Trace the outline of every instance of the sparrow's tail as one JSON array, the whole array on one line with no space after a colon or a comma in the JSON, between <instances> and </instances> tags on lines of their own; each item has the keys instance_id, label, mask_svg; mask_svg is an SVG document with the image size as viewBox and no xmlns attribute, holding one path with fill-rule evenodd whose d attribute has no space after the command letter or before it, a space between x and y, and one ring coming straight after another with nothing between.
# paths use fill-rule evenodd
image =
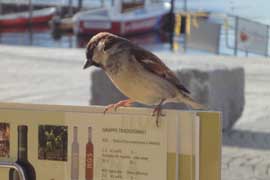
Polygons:
<instances>
[{"instance_id":1,"label":"sparrow's tail","mask_svg":"<svg viewBox=\"0 0 270 180\"><path fill-rule=\"evenodd\" d=\"M191 106L193 108L191 109L202 110L208 110L208 107L197 102L190 97L191 96L186 95L183 97L181 97L181 101L186 104Z\"/></svg>"}]
</instances>

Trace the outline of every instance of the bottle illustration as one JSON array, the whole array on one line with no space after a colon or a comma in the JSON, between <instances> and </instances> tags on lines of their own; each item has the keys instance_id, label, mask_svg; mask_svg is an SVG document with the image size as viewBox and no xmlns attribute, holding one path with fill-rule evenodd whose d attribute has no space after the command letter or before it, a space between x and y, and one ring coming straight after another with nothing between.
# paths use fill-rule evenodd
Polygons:
<instances>
[{"instance_id":1,"label":"bottle illustration","mask_svg":"<svg viewBox=\"0 0 270 180\"><path fill-rule=\"evenodd\" d=\"M71 150L71 180L79 180L79 152L78 135L78 127L74 126L73 129L73 140Z\"/></svg>"},{"instance_id":2,"label":"bottle illustration","mask_svg":"<svg viewBox=\"0 0 270 180\"><path fill-rule=\"evenodd\" d=\"M94 166L93 162L94 158L93 155L94 157L94 149L92 141L92 127L88 127L88 141L86 145L86 155L85 159L86 157L85 172L85 179L88 180L93 180L93 170Z\"/></svg>"},{"instance_id":3,"label":"bottle illustration","mask_svg":"<svg viewBox=\"0 0 270 180\"><path fill-rule=\"evenodd\" d=\"M27 140L27 133L28 129L27 126L23 125L19 125L21 126L18 126L18 151L16 164L17 162L22 168L25 174L27 180L36 180L36 174L34 168L28 160L27 151L28 153ZM17 172L14 169L10 169L9 174L9 180L19 180L19 176Z\"/></svg>"}]
</instances>

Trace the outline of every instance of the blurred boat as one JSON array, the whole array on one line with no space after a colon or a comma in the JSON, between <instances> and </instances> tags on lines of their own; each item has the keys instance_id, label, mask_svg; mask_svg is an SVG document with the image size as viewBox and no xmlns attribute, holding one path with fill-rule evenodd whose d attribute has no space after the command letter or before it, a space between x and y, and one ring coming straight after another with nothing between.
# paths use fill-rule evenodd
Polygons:
<instances>
[{"instance_id":1,"label":"blurred boat","mask_svg":"<svg viewBox=\"0 0 270 180\"><path fill-rule=\"evenodd\" d=\"M1 27L0 30L1 36L8 34L22 34L30 32L46 32L50 31L50 27L46 24L40 24L37 26L16 26L16 28L12 27L14 26Z\"/></svg>"},{"instance_id":2,"label":"blurred boat","mask_svg":"<svg viewBox=\"0 0 270 180\"><path fill-rule=\"evenodd\" d=\"M135 44L146 47L146 46L151 47L158 46L168 41L166 34L161 33L157 32L145 32L147 33L142 33L135 35L127 36L123 36ZM76 47L83 48L85 48L90 38L89 36L76 36L76 40L77 42Z\"/></svg>"},{"instance_id":3,"label":"blurred boat","mask_svg":"<svg viewBox=\"0 0 270 180\"><path fill-rule=\"evenodd\" d=\"M30 18L30 16L29 11L14 13L10 14L0 15L0 27L22 26L26 25L30 23L35 24L43 23L47 23L56 13L56 8L54 7L50 7L52 8L46 8L38 10L33 10L32 14L32 18Z\"/></svg>"},{"instance_id":4,"label":"blurred boat","mask_svg":"<svg viewBox=\"0 0 270 180\"><path fill-rule=\"evenodd\" d=\"M63 18L59 17L61 16L54 16L49 22L50 27L55 31L70 32L74 31L73 30L74 22L73 24L73 20L71 17Z\"/></svg>"},{"instance_id":5,"label":"blurred boat","mask_svg":"<svg viewBox=\"0 0 270 180\"><path fill-rule=\"evenodd\" d=\"M98 9L85 11L77 13L73 18L74 24L74 32L77 34L94 34L103 31L105 31L121 35L125 35L141 33L149 31L158 29L160 25L162 18L169 12L170 8L170 4L165 2L151 2L151 0L146 0L143 2L124 3L122 0L114 0L113 6L109 6Z\"/></svg>"}]
</instances>

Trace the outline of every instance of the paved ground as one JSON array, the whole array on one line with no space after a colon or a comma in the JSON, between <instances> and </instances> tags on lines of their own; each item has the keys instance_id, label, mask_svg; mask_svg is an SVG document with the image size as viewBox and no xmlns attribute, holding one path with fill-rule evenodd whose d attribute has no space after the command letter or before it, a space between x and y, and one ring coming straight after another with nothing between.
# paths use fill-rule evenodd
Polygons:
<instances>
[{"instance_id":1,"label":"paved ground","mask_svg":"<svg viewBox=\"0 0 270 180\"><path fill-rule=\"evenodd\" d=\"M89 71L80 70L84 59L84 50L51 49L41 48L27 48L4 46L0 46L0 58L1 62L0 75L0 101L27 102L49 104L61 104L88 105L89 101L89 86L91 85L89 81ZM241 59L231 58L221 58L219 62L224 63L236 64L244 67L246 74L246 105L242 116L232 131L224 133L223 140L222 165L222 180L270 180L270 95L270 59L258 58ZM211 56L206 58L211 60Z\"/></svg>"},{"instance_id":2,"label":"paved ground","mask_svg":"<svg viewBox=\"0 0 270 180\"><path fill-rule=\"evenodd\" d=\"M48 104L68 104L70 103L74 105L88 105L89 93L89 71L83 71L82 67L84 56L84 50L73 50L37 48L27 48L15 47L11 48L8 46L0 46L0 57L1 61L0 76L0 101L28 102Z\"/></svg>"}]
</instances>

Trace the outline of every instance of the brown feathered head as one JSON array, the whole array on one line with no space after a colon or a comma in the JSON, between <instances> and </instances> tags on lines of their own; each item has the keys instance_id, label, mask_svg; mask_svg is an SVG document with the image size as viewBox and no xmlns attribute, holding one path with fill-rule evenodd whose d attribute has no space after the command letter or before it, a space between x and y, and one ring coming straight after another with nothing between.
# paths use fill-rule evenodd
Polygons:
<instances>
[{"instance_id":1,"label":"brown feathered head","mask_svg":"<svg viewBox=\"0 0 270 180\"><path fill-rule=\"evenodd\" d=\"M104 50L105 51L108 49L115 43L121 39L123 40L124 39L116 35L106 32L101 32L92 37L89 41L86 47L86 61L83 67L83 69L85 69L91 66L101 67L102 68L101 58L104 54Z\"/></svg>"}]
</instances>

